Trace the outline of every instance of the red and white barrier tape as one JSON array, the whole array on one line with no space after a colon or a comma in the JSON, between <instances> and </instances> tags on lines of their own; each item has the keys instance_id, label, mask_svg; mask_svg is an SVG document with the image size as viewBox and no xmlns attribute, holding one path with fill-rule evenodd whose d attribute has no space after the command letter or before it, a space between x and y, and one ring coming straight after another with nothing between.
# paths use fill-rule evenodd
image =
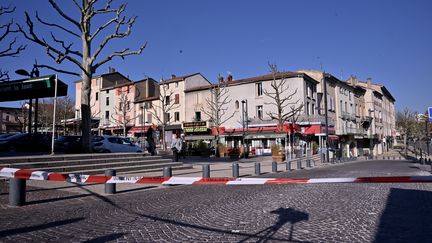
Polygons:
<instances>
[{"instance_id":1,"label":"red and white barrier tape","mask_svg":"<svg viewBox=\"0 0 432 243\"><path fill-rule=\"evenodd\" d=\"M93 175L68 174L54 173L42 171L37 171L25 169L5 168L0 168L0 177L25 179L34 180L62 181L66 182L83 183L120 183L143 184L183 185L198 184L212 184L235 185L249 185L272 184L300 184L345 183L399 183L432 182L432 176L400 176L378 177L359 177L337 178L296 179L282 178L213 178L191 177L131 177L115 176Z\"/></svg>"}]
</instances>

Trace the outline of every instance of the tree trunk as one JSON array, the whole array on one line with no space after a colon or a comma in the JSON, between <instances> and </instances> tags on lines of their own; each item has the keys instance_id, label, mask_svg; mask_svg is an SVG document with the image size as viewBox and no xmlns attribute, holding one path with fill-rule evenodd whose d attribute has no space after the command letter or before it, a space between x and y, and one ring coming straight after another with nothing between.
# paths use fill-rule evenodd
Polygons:
<instances>
[{"instance_id":1,"label":"tree trunk","mask_svg":"<svg viewBox=\"0 0 432 243\"><path fill-rule=\"evenodd\" d=\"M162 127L162 146L163 150L166 150L165 134L165 124L163 124Z\"/></svg>"},{"instance_id":2,"label":"tree trunk","mask_svg":"<svg viewBox=\"0 0 432 243\"><path fill-rule=\"evenodd\" d=\"M81 119L82 135L82 144L83 152L87 153L91 152L91 119L90 100L90 96L91 90L90 86L91 82L91 76L84 73L83 74L83 79L81 93L81 113L82 121Z\"/></svg>"},{"instance_id":3,"label":"tree trunk","mask_svg":"<svg viewBox=\"0 0 432 243\"><path fill-rule=\"evenodd\" d=\"M123 125L123 136L126 137L126 125Z\"/></svg>"}]
</instances>

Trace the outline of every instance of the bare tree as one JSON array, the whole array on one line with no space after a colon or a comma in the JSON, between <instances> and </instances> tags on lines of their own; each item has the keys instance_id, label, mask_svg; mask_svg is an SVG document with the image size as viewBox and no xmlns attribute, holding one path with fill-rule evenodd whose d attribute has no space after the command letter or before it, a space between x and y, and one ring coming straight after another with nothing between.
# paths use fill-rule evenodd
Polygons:
<instances>
[{"instance_id":1,"label":"bare tree","mask_svg":"<svg viewBox=\"0 0 432 243\"><path fill-rule=\"evenodd\" d=\"M300 100L293 100L294 95L298 92L296 88L292 93L284 73L278 72L277 65L269 63L269 67L272 75L271 88L270 90L264 89L263 93L272 100L269 102L265 103L276 107L276 112L265 112L270 118L272 120L276 120L277 122L278 131L282 131L283 124L290 121L293 122L297 119L303 108L303 103L298 104Z\"/></svg>"},{"instance_id":2,"label":"bare tree","mask_svg":"<svg viewBox=\"0 0 432 243\"><path fill-rule=\"evenodd\" d=\"M25 13L28 30L26 32L21 25L19 29L27 39L45 48L47 55L53 59L57 64L61 64L65 60L74 64L78 67L81 73L59 69L48 65L38 65L39 67L46 68L62 73L78 76L82 78L81 98L82 136L83 147L84 151L90 151L91 119L90 99L92 78L97 69L114 58L119 56L123 59L127 56L141 54L146 45L142 45L138 50L132 51L128 48L113 52L105 57L101 58L100 55L111 41L127 37L131 34L133 26L137 17L125 18L124 14L127 4L122 4L117 8L111 8L112 0L107 0L105 6L98 5L98 0L81 0L83 1L71 0L76 8L78 15L74 18L69 15L53 0L48 0L52 8L64 19L67 24L51 23L44 20L36 13L36 18L39 23L50 28L58 30L63 34L76 38L81 44L82 51L73 48L73 43L67 43L51 32L51 43L36 33L34 28L34 24L27 12ZM105 23L100 25L93 32L91 26L100 22L100 16L112 16ZM102 32L111 29L112 33L102 38L100 43L95 43Z\"/></svg>"},{"instance_id":3,"label":"bare tree","mask_svg":"<svg viewBox=\"0 0 432 243\"><path fill-rule=\"evenodd\" d=\"M218 154L217 147L219 143L220 139L220 132L219 130L222 125L223 124L234 116L236 112L232 112L232 113L228 111L228 104L232 101L229 97L229 94L227 89L227 83L223 82L223 78L220 74L218 77L218 83L212 86L210 90L211 92L211 97L206 99L206 107L201 107L200 111L207 115L212 123L212 127L215 128L216 132L215 144L216 148L216 154Z\"/></svg>"},{"instance_id":4,"label":"bare tree","mask_svg":"<svg viewBox=\"0 0 432 243\"><path fill-rule=\"evenodd\" d=\"M408 139L408 138L417 136L419 132L419 124L416 119L416 113L407 108L406 108L402 111L403 112L399 111L396 113L396 125L397 129L401 135L403 135L405 151L405 155L407 155Z\"/></svg>"},{"instance_id":5,"label":"bare tree","mask_svg":"<svg viewBox=\"0 0 432 243\"><path fill-rule=\"evenodd\" d=\"M121 90L118 104L115 107L115 113L111 115L111 118L116 124L121 126L123 130L123 136L126 136L126 131L127 125L128 125L137 117L132 117L130 116L133 110L133 103L129 98L126 91Z\"/></svg>"},{"instance_id":6,"label":"bare tree","mask_svg":"<svg viewBox=\"0 0 432 243\"><path fill-rule=\"evenodd\" d=\"M64 135L68 135L66 133L67 119L73 118L75 114L75 105L73 100L69 96L65 96L65 97L58 98L56 107L56 111L58 115L56 117L58 121L55 122L62 122L63 126Z\"/></svg>"},{"instance_id":7,"label":"bare tree","mask_svg":"<svg viewBox=\"0 0 432 243\"><path fill-rule=\"evenodd\" d=\"M176 103L173 97L174 92L172 90L168 90L168 85L162 82L161 82L159 86L159 99L154 102L152 107L149 111L156 119L162 128L162 137L163 149L166 149L165 138L165 127L170 124L173 118L169 114L170 111L179 107L181 105Z\"/></svg>"},{"instance_id":8,"label":"bare tree","mask_svg":"<svg viewBox=\"0 0 432 243\"><path fill-rule=\"evenodd\" d=\"M3 48L0 51L0 58L5 57L17 57L20 52L25 51L26 45L20 45L16 47L15 45L17 41L16 37L12 40L8 41L7 37L12 33L18 32L18 30L12 29L13 21L14 20L10 20L9 22L0 26L0 43ZM11 6L0 6L0 18L5 18L4 15L10 14L14 12L16 8ZM9 76L8 71L0 69L0 81L9 81Z\"/></svg>"}]
</instances>

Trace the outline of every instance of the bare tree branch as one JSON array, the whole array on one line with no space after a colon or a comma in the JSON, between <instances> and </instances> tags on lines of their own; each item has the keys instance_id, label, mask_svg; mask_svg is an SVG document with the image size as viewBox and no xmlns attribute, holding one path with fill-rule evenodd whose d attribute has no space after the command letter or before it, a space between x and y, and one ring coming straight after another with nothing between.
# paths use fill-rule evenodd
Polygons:
<instances>
[{"instance_id":1,"label":"bare tree branch","mask_svg":"<svg viewBox=\"0 0 432 243\"><path fill-rule=\"evenodd\" d=\"M75 76L82 76L79 73L67 71L65 70L58 69L48 65L44 65L42 64L40 65L35 65L39 68L46 68L52 70L56 72L62 73Z\"/></svg>"},{"instance_id":2,"label":"bare tree branch","mask_svg":"<svg viewBox=\"0 0 432 243\"><path fill-rule=\"evenodd\" d=\"M47 23L49 22L43 21L39 16L37 11L36 13L36 17L39 22L47 26L55 27L64 31L76 37L81 38L81 36L76 33L57 24L51 23Z\"/></svg>"}]
</instances>

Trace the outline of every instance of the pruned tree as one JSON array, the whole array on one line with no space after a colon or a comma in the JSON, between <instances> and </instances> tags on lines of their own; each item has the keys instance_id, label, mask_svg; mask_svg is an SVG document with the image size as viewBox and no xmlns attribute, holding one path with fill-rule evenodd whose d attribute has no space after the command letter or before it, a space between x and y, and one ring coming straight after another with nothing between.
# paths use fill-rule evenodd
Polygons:
<instances>
[{"instance_id":1,"label":"pruned tree","mask_svg":"<svg viewBox=\"0 0 432 243\"><path fill-rule=\"evenodd\" d=\"M271 88L270 90L264 89L263 91L264 95L268 97L272 101L264 103L276 107L276 112L271 112L273 111L266 112L267 116L272 120L277 120L277 126L279 131L282 131L283 124L287 122L294 122L298 119L299 115L303 109L303 103L299 104L300 100L293 100L293 99L297 92L297 89L291 92L289 85L284 73L277 70L277 65L268 63L272 75Z\"/></svg>"},{"instance_id":2,"label":"pruned tree","mask_svg":"<svg viewBox=\"0 0 432 243\"><path fill-rule=\"evenodd\" d=\"M399 132L403 137L404 144L405 150L405 155L407 155L408 142L408 138L412 138L417 136L419 132L419 124L417 121L416 117L416 113L412 111L408 108L407 107L402 111L398 111L396 114L396 127Z\"/></svg>"},{"instance_id":3,"label":"pruned tree","mask_svg":"<svg viewBox=\"0 0 432 243\"><path fill-rule=\"evenodd\" d=\"M60 120L57 122L61 122L63 126L64 135L68 135L66 133L67 119L74 118L75 114L75 105L74 100L69 97L70 96L66 96L64 97L58 98L56 106L56 111L58 115L56 115L56 120Z\"/></svg>"},{"instance_id":4,"label":"pruned tree","mask_svg":"<svg viewBox=\"0 0 432 243\"><path fill-rule=\"evenodd\" d=\"M118 125L122 127L123 131L123 136L124 136L128 135L126 133L127 125L129 125L136 117L131 115L133 111L133 102L129 97L127 92L122 90L120 90L120 95L118 99L118 104L114 107L115 113L111 115L111 119Z\"/></svg>"},{"instance_id":5,"label":"pruned tree","mask_svg":"<svg viewBox=\"0 0 432 243\"><path fill-rule=\"evenodd\" d=\"M46 68L62 73L82 77L81 100L81 119L83 150L89 152L91 149L90 137L91 133L91 111L90 107L91 81L98 68L110 61L115 57L119 57L123 59L127 56L141 54L146 45L144 43L137 51L132 51L128 48L116 51L104 57L100 56L106 48L113 40L126 38L132 33L132 29L137 17L126 18L124 14L127 4L121 4L116 8L112 8L112 0L107 0L105 5L99 4L97 0L81 0L83 1L71 0L77 11L75 16L71 16L64 11L54 0L47 0L56 13L62 17L67 24L53 23L43 20L36 12L36 18L39 24L55 29L66 35L77 39L81 46L81 51L77 48L73 48L73 43L67 43L52 32L50 43L43 37L36 33L34 24L28 12L25 13L26 19L27 31L20 25L19 29L27 39L45 48L48 56L58 64L62 64L65 60L76 65L81 72L66 70L47 65L38 65L39 67ZM100 16L110 16L107 21L96 28L90 28L94 25L100 23ZM99 36L104 32L111 29L112 33L108 34L104 37Z\"/></svg>"},{"instance_id":6,"label":"pruned tree","mask_svg":"<svg viewBox=\"0 0 432 243\"><path fill-rule=\"evenodd\" d=\"M26 45L22 45L16 46L17 39L16 37L12 40L6 39L10 34L18 32L18 30L12 29L13 21L14 20L10 20L9 22L0 26L0 43L2 47L0 50L0 58L7 57L17 57L21 52L25 50ZM11 6L0 6L0 18L5 19L4 15L10 14L14 12L16 8ZM9 76L8 71L0 69L0 81L9 81Z\"/></svg>"},{"instance_id":7,"label":"pruned tree","mask_svg":"<svg viewBox=\"0 0 432 243\"><path fill-rule=\"evenodd\" d=\"M214 85L210 88L211 97L205 99L206 107L201 107L201 112L208 116L213 128L215 128L216 132L215 142L216 150L215 149L216 155L218 154L217 147L219 143L220 139L220 128L223 124L234 116L236 112L235 111L231 112L228 109L228 104L232 101L229 97L229 93L227 89L227 83L223 82L223 78L220 74L218 77L218 83Z\"/></svg>"},{"instance_id":8,"label":"pruned tree","mask_svg":"<svg viewBox=\"0 0 432 243\"><path fill-rule=\"evenodd\" d=\"M173 109L177 109L180 105L175 103L175 98L173 98L174 93L172 90L168 90L168 86L165 82L160 82L159 87L159 98L153 103L152 107L149 111L156 119L161 126L162 130L162 137L163 149L166 149L165 138L165 127L170 124L173 119L169 114Z\"/></svg>"}]
</instances>

